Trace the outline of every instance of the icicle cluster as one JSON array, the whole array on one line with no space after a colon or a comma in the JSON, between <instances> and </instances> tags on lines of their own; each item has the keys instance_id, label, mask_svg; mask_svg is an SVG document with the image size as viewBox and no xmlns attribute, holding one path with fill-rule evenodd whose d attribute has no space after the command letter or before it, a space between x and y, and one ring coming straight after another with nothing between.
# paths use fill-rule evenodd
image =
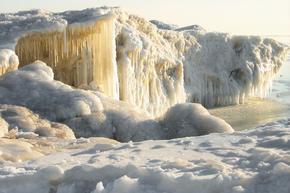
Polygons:
<instances>
[{"instance_id":1,"label":"icicle cluster","mask_svg":"<svg viewBox=\"0 0 290 193\"><path fill-rule=\"evenodd\" d=\"M169 106L176 103L189 102L197 102L209 107L237 104L243 103L247 96L254 96L265 97L270 91L272 80L279 69L287 55L288 49L282 44L270 39L263 39L259 37L237 37L219 33L203 33L179 32L172 30L161 30L144 19L136 16L129 15L119 10L114 10L117 16L117 51L118 55L117 60L119 67L128 74L133 74L126 77L124 85L126 95L122 99L127 101L149 111L155 115L159 115ZM153 96L141 91L148 88L153 88ZM147 81L137 81L140 76L140 71L144 74L143 79ZM179 74L182 78L176 78L175 74ZM147 84L149 78L152 84ZM167 84L168 79L173 81ZM177 100L170 100L173 98Z\"/></svg>"},{"instance_id":2,"label":"icicle cluster","mask_svg":"<svg viewBox=\"0 0 290 193\"><path fill-rule=\"evenodd\" d=\"M47 32L38 32L29 34L19 39L15 49L17 54L19 57L21 66L34 62L36 60L41 60L50 65L53 69L55 73L56 79L73 86L78 87L89 86L102 91L109 96L119 99L118 85L115 52L114 27L114 20L112 16L108 15L96 20L94 23L86 25L68 25L64 32L57 31Z\"/></svg>"}]
</instances>

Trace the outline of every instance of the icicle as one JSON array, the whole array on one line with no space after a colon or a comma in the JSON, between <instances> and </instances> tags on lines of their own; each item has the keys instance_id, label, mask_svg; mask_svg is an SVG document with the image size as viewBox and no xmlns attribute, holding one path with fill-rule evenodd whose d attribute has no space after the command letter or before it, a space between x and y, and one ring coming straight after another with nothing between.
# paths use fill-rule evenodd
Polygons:
<instances>
[{"instance_id":1,"label":"icicle","mask_svg":"<svg viewBox=\"0 0 290 193\"><path fill-rule=\"evenodd\" d=\"M93 24L80 26L68 25L66 29L62 32L57 31L32 33L19 39L16 48L16 52L19 57L21 66L34 62L37 59L43 61L53 68L55 74L55 78L65 83L76 87L83 86L90 86L96 89L99 89L109 96L119 99L117 68L115 56L115 50L114 17L107 15L109 16L104 16Z\"/></svg>"}]
</instances>

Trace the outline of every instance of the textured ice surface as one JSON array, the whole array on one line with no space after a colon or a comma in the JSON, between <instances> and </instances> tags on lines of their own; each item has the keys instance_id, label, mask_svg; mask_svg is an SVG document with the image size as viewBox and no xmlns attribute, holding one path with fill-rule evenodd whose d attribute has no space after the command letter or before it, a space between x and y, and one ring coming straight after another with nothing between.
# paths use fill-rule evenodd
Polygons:
<instances>
[{"instance_id":1,"label":"textured ice surface","mask_svg":"<svg viewBox=\"0 0 290 193\"><path fill-rule=\"evenodd\" d=\"M208 107L219 106L243 103L246 97L251 95L254 96L264 97L268 92L271 86L272 79L285 60L288 48L284 45L274 40L257 37L237 36L232 36L228 34L216 33L191 33L191 27L185 28L179 32L171 30L161 30L151 23L142 18L114 9L117 19L116 30L117 38L117 60L120 85L120 99L136 105L150 112L155 115L159 115L166 111L169 107L177 103L188 102L198 102Z\"/></svg>"},{"instance_id":2,"label":"textured ice surface","mask_svg":"<svg viewBox=\"0 0 290 193\"><path fill-rule=\"evenodd\" d=\"M0 75L2 75L10 71L16 70L18 68L19 62L18 57L15 53L15 52L9 49L0 49Z\"/></svg>"},{"instance_id":3,"label":"textured ice surface","mask_svg":"<svg viewBox=\"0 0 290 193\"><path fill-rule=\"evenodd\" d=\"M102 110L102 105L98 97L87 91L75 89L58 81L54 81L54 75L51 69L42 62L38 61L33 64L28 65L16 71L6 74L1 77L0 91L0 100L2 104L10 104L27 107L34 112L52 121L59 121L84 115L90 114L95 111Z\"/></svg>"},{"instance_id":4,"label":"textured ice surface","mask_svg":"<svg viewBox=\"0 0 290 193\"><path fill-rule=\"evenodd\" d=\"M166 133L169 139L175 138L179 138L188 136L192 136L205 135L211 133L232 132L234 131L230 125L223 120L219 118L210 115L209 113L202 105L198 104L188 103L183 104L178 104L170 108L164 117L163 123L168 130Z\"/></svg>"},{"instance_id":5,"label":"textured ice surface","mask_svg":"<svg viewBox=\"0 0 290 193\"><path fill-rule=\"evenodd\" d=\"M173 24L168 24L158 20L150 20L151 23L157 26L157 28L165 30L174 30L178 28L178 26Z\"/></svg>"},{"instance_id":6,"label":"textured ice surface","mask_svg":"<svg viewBox=\"0 0 290 193\"><path fill-rule=\"evenodd\" d=\"M290 143L289 120L270 123L254 130L231 134L211 134L207 136L175 139L167 141L148 141L135 143L113 144L105 144L64 153L54 153L40 158L34 161L19 163L15 165L3 165L0 170L0 184L2 192L27 193L34 191L41 193L51 192L64 193L74 193L78 192L89 193L149 193L174 193L178 192L187 193L273 193L288 193L290 189L289 183L290 175L289 147Z\"/></svg>"},{"instance_id":7,"label":"textured ice surface","mask_svg":"<svg viewBox=\"0 0 290 193\"><path fill-rule=\"evenodd\" d=\"M189 102L198 102L208 107L243 103L245 98L250 95L263 97L268 93L273 77L280 67L286 56L287 48L282 44L270 39L265 39L258 37L239 37L218 33L195 33L196 26L191 26L180 29L179 31L158 29L155 25L140 17L129 14L117 8L96 8L79 11L70 11L59 13L52 13L39 10L9 14L2 14L0 28L3 32L0 36L3 40L0 47L13 49L17 47L16 51L20 58L20 64L27 64L39 59L45 60L55 70L56 78L71 85L85 87L103 91L105 94L137 106L156 116L162 115L170 107L178 103ZM115 16L115 26L110 25L111 20L107 18L109 14ZM114 42L112 34L115 33L116 47L110 43Z\"/></svg>"},{"instance_id":8,"label":"textured ice surface","mask_svg":"<svg viewBox=\"0 0 290 193\"><path fill-rule=\"evenodd\" d=\"M11 132L8 136L11 135L15 135L16 138L34 138L39 136L42 137L55 137L65 139L73 139L75 138L74 134L70 128L63 124L58 123L54 122L50 122L47 120L41 118L36 114L24 107L19 106L7 105L0 105L0 117L8 123L8 127Z\"/></svg>"},{"instance_id":9,"label":"textured ice surface","mask_svg":"<svg viewBox=\"0 0 290 193\"><path fill-rule=\"evenodd\" d=\"M165 139L179 137L183 136L202 135L213 132L227 132L231 131L231 127L219 119L211 116L208 111L198 104L196 109L194 104L182 105L186 107L182 113L187 114L185 120L192 125L186 126L180 125L184 134L182 135L172 132L170 136L167 135L170 123L175 121L175 117L170 114L164 117L165 121L155 119L146 112L139 109L125 102L115 100L101 93L87 90L76 89L53 79L54 75L51 68L42 62L39 61L23 67L18 70L3 75L0 79L0 104L11 104L9 105L0 105L1 115L10 125L10 129L17 128L17 130L27 132L33 132L41 136L65 138L73 138L74 136L69 128L61 124L53 123L56 122L65 123L71 128L77 137L90 137L95 136L111 138L121 141L138 141L154 139ZM196 120L197 123L190 122L191 119ZM48 119L49 121L43 120Z\"/></svg>"},{"instance_id":10,"label":"textured ice surface","mask_svg":"<svg viewBox=\"0 0 290 193\"><path fill-rule=\"evenodd\" d=\"M8 124L4 119L0 117L0 138L4 136L8 133Z\"/></svg>"}]
</instances>

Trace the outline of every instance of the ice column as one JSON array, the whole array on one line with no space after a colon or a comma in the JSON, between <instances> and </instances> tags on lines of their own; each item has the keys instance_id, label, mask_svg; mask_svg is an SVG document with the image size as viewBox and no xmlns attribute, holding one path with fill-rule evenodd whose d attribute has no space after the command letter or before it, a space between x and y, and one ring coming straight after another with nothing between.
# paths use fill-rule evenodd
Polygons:
<instances>
[{"instance_id":1,"label":"ice column","mask_svg":"<svg viewBox=\"0 0 290 193\"><path fill-rule=\"evenodd\" d=\"M114 98L119 99L119 91L116 60L115 55L115 45L114 18L110 15L106 15L92 23L82 24L83 23L72 24L68 25L64 32L62 31L38 32L29 34L19 39L15 49L20 61L21 66L28 64L37 60L42 60L54 69L55 78L67 84L77 87L87 87L97 89Z\"/></svg>"}]
</instances>

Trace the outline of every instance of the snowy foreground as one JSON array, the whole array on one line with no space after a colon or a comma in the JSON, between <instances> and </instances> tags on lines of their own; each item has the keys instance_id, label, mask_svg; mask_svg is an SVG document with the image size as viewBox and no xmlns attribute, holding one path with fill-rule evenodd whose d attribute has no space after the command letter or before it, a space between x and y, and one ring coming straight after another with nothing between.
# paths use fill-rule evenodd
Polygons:
<instances>
[{"instance_id":1,"label":"snowy foreground","mask_svg":"<svg viewBox=\"0 0 290 193\"><path fill-rule=\"evenodd\" d=\"M290 119L268 124L254 130L231 134L211 134L207 136L175 139L167 141L147 141L135 143L131 142L122 144L100 143L81 150L74 150L64 153L54 153L34 161L4 165L0 170L0 193L29 193L33 192L42 193L54 192L61 193L158 193L242 193L290 193L290 158L289 154L290 140ZM89 143L85 140L78 143Z\"/></svg>"}]
</instances>

